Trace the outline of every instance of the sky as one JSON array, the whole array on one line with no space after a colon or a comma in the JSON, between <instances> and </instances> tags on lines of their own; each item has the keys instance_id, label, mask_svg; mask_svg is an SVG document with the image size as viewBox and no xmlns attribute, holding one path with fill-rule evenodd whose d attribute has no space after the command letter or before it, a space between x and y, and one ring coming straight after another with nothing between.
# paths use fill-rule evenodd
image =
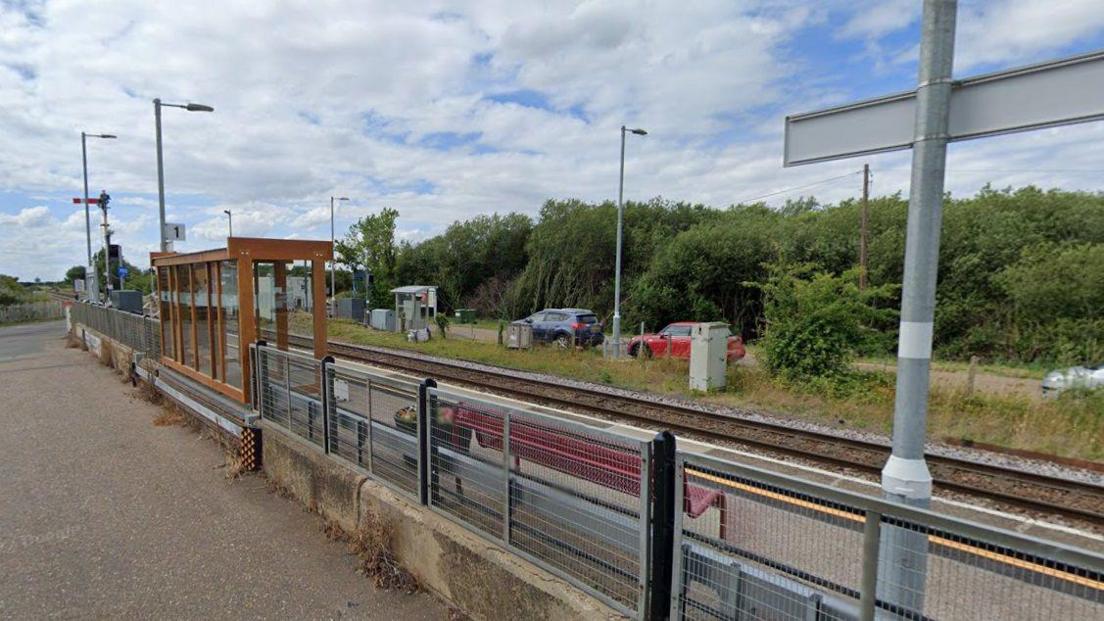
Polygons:
<instances>
[{"instance_id":1,"label":"sky","mask_svg":"<svg viewBox=\"0 0 1104 621\"><path fill-rule=\"evenodd\" d=\"M82 193L80 132L117 134L118 140L88 139L89 192L112 194L111 225L128 261L144 267L159 238L153 100L213 105L214 113L162 110L167 221L185 224L188 238L175 249L190 251L224 246L230 209L236 236L329 239L330 196L349 196L337 209L337 237L357 218L389 206L399 210L398 238L414 241L439 233L454 221L493 212L537 214L546 199L616 200L621 125L645 128L648 136L630 135L626 150L625 199L663 198L724 206L760 198L773 207L803 195L830 203L859 194L863 162L872 165L874 195L908 192L909 153L901 152L791 168L781 167L784 116L916 87L920 0L701 0L585 1L547 0L409 1L204 2L0 0L0 273L52 281L86 259L85 215L71 200ZM955 76L963 77L1104 48L1104 12L1098 0L961 0L959 6ZM952 144L946 188L954 195L971 195L987 183L1000 187L1029 185L1101 192L1104 175L1104 122ZM101 246L93 211L93 249Z\"/></svg>"}]
</instances>

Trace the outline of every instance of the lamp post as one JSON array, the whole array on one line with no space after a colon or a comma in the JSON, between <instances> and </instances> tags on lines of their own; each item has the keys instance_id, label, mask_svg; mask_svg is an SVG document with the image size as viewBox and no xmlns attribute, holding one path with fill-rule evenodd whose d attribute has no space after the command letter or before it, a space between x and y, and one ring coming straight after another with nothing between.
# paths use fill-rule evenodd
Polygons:
<instances>
[{"instance_id":1,"label":"lamp post","mask_svg":"<svg viewBox=\"0 0 1104 621\"><path fill-rule=\"evenodd\" d=\"M87 263L85 288L89 298L98 303L100 301L95 267L92 256L91 243L91 233L89 199L86 138L91 137L105 139L116 139L117 136L110 134L90 134L81 131L83 179L84 187L84 203L86 223ZM105 262L107 257L105 253Z\"/></svg>"},{"instance_id":2,"label":"lamp post","mask_svg":"<svg viewBox=\"0 0 1104 621\"><path fill-rule=\"evenodd\" d=\"M232 214L231 210L222 210L228 217L228 228L229 232L228 237L233 237L232 222Z\"/></svg>"},{"instance_id":3,"label":"lamp post","mask_svg":"<svg viewBox=\"0 0 1104 621\"><path fill-rule=\"evenodd\" d=\"M159 204L160 246L161 252L168 252L168 243L165 236L165 204L164 189L162 143L161 120L161 108L166 106L179 108L191 111L212 112L213 108L206 105L193 103L183 104L172 104L164 103L158 98L153 99L155 115L157 164L158 180Z\"/></svg>"},{"instance_id":4,"label":"lamp post","mask_svg":"<svg viewBox=\"0 0 1104 621\"><path fill-rule=\"evenodd\" d=\"M349 197L338 197L330 196L331 223L331 246L335 246L335 201L349 201ZM336 258L331 259L330 271L331 297L336 297L335 272L335 268Z\"/></svg>"},{"instance_id":5,"label":"lamp post","mask_svg":"<svg viewBox=\"0 0 1104 621\"><path fill-rule=\"evenodd\" d=\"M623 216L623 190L626 132L642 136L647 135L646 130L639 128L626 128L623 124L621 128L621 145L620 174L617 219L616 251L615 268L615 300L613 320L613 332L614 358L620 358L621 347L620 285L621 275Z\"/></svg>"}]
</instances>

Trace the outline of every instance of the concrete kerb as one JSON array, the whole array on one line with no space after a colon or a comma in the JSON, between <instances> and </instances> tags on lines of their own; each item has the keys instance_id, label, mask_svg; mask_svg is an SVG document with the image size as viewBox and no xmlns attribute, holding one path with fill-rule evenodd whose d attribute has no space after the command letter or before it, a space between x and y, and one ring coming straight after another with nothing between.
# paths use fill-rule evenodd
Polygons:
<instances>
[{"instance_id":1,"label":"concrete kerb","mask_svg":"<svg viewBox=\"0 0 1104 621\"><path fill-rule=\"evenodd\" d=\"M369 519L384 519L394 535L392 552L399 563L418 579L419 584L475 619L506 619L591 620L622 619L621 615L558 578L491 542L481 539L462 527L414 503L358 472L354 468L330 459L317 447L262 420L265 474L302 503L353 534Z\"/></svg>"}]
</instances>

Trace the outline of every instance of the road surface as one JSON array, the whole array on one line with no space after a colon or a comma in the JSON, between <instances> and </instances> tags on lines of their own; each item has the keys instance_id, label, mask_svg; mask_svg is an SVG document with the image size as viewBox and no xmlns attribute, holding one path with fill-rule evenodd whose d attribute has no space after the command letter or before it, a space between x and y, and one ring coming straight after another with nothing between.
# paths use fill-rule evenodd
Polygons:
<instances>
[{"instance_id":1,"label":"road surface","mask_svg":"<svg viewBox=\"0 0 1104 621\"><path fill-rule=\"evenodd\" d=\"M301 619L370 618L403 620L447 618L447 610L431 596L378 591L356 570L357 562L342 544L326 540L319 520L296 504L269 492L259 475L227 481L223 454L214 442L181 427L156 427L152 422L161 410L139 399L133 389L86 351L65 348L62 321L0 328L0 618L264 618Z\"/></svg>"}]
</instances>

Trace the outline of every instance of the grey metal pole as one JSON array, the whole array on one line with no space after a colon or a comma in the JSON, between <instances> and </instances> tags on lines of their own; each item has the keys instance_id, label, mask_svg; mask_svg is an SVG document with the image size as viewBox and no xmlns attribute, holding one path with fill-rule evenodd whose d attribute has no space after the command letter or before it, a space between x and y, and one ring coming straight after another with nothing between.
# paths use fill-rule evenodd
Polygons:
<instances>
[{"instance_id":1,"label":"grey metal pole","mask_svg":"<svg viewBox=\"0 0 1104 621\"><path fill-rule=\"evenodd\" d=\"M165 220L166 222L163 168L162 141L161 116L161 100L158 98L153 99L155 115L156 149L159 204L159 226L160 252L168 252L168 243L165 236Z\"/></svg>"},{"instance_id":2,"label":"grey metal pole","mask_svg":"<svg viewBox=\"0 0 1104 621\"><path fill-rule=\"evenodd\" d=\"M84 204L86 224L87 262L85 287L88 299L95 302L99 303L99 294L95 266L93 260L91 246L91 234L88 179L86 144L86 133L81 131L84 198Z\"/></svg>"},{"instance_id":3,"label":"grey metal pole","mask_svg":"<svg viewBox=\"0 0 1104 621\"><path fill-rule=\"evenodd\" d=\"M331 258L330 265L330 291L331 299L336 300L335 271L335 259ZM330 198L331 222L331 251L335 244L335 222L334 199L332 195ZM333 311L331 307L330 315L333 316Z\"/></svg>"},{"instance_id":4,"label":"grey metal pole","mask_svg":"<svg viewBox=\"0 0 1104 621\"><path fill-rule=\"evenodd\" d=\"M957 0L924 0L919 69L900 325L892 453L882 472L882 487L886 497L925 507L931 498L931 478L924 456L935 299L942 213L957 4ZM885 556L879 580L879 597L918 612L923 612L927 553L927 535L900 527L884 528Z\"/></svg>"},{"instance_id":5,"label":"grey metal pole","mask_svg":"<svg viewBox=\"0 0 1104 621\"><path fill-rule=\"evenodd\" d=\"M107 210L101 202L100 206L102 213L102 218L103 248L105 263L105 284L104 303L108 302L110 290L114 288L111 281L110 266L110 260L109 247L110 243L109 234L109 228Z\"/></svg>"},{"instance_id":6,"label":"grey metal pole","mask_svg":"<svg viewBox=\"0 0 1104 621\"><path fill-rule=\"evenodd\" d=\"M613 332L614 358L619 358L621 350L620 288L622 247L623 213L623 191L626 127L621 125L621 143L619 189L617 216L616 240L615 277L615 302L613 318Z\"/></svg>"},{"instance_id":7,"label":"grey metal pole","mask_svg":"<svg viewBox=\"0 0 1104 621\"><path fill-rule=\"evenodd\" d=\"M228 217L228 221L229 237L233 237L232 224L232 213L229 212L227 213Z\"/></svg>"}]
</instances>

